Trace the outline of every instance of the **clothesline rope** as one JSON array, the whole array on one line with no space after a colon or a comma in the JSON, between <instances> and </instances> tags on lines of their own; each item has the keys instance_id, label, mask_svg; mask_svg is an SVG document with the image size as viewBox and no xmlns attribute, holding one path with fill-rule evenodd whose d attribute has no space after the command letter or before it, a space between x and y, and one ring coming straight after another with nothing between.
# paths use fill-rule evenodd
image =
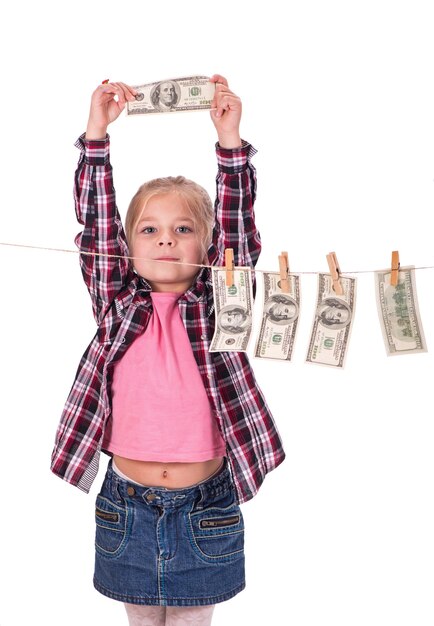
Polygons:
<instances>
[{"instance_id":1,"label":"clothesline rope","mask_svg":"<svg viewBox=\"0 0 434 626\"><path fill-rule=\"evenodd\" d=\"M77 250L73 250L58 248L6 242L0 242L0 246L5 246L30 249L49 251L73 254L81 254L89 256L101 256L109 258L121 258L125 259L149 261L163 263L168 263L169 261L160 260L155 260L144 257L139 257L119 255L110 254L106 253L88 252ZM210 269L218 267L209 265L189 263L174 261L170 261L170 263L201 268L208 268ZM321 273L328 273L325 271L291 271L291 274L309 275L313 275ZM373 273L378 270L357 270L353 271L341 271L342 274L352 274ZM255 273L276 273L277 269L269 270L262 270L247 267L246 270ZM413 268L416 270L434 269L434 266L421 266Z\"/></svg>"}]
</instances>

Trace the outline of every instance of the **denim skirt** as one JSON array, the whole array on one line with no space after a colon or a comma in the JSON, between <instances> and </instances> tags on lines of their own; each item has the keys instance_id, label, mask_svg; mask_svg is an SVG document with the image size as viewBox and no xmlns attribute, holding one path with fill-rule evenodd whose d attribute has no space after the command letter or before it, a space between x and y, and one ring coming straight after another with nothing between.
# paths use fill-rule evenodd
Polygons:
<instances>
[{"instance_id":1,"label":"denim skirt","mask_svg":"<svg viewBox=\"0 0 434 626\"><path fill-rule=\"evenodd\" d=\"M240 508L236 502L232 481L226 460L221 470L207 480L187 488L170 489L141 486L123 479L114 472L110 461L100 493L96 501L96 551L94 585L99 592L113 599L133 604L173 606L193 606L214 604L231 598L245 587L244 562L244 525Z\"/></svg>"}]
</instances>

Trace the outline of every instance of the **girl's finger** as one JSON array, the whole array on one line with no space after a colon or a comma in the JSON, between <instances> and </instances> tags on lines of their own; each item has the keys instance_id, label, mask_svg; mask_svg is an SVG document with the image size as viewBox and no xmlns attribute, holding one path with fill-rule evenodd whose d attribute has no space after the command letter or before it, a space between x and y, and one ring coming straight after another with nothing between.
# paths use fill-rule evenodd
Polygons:
<instances>
[{"instance_id":1,"label":"girl's finger","mask_svg":"<svg viewBox=\"0 0 434 626\"><path fill-rule=\"evenodd\" d=\"M114 97L114 96L119 94L119 88L116 83L107 83L105 84L99 85L96 91L97 95L99 93L101 97L105 99L109 99Z\"/></svg>"},{"instance_id":2,"label":"girl's finger","mask_svg":"<svg viewBox=\"0 0 434 626\"><path fill-rule=\"evenodd\" d=\"M122 89L122 85L121 83L113 82L108 82L110 83L106 83L99 85L98 90L104 93L109 93L118 94Z\"/></svg>"},{"instance_id":3,"label":"girl's finger","mask_svg":"<svg viewBox=\"0 0 434 626\"><path fill-rule=\"evenodd\" d=\"M222 85L223 86L216 85L216 90L214 96L217 103L226 97L233 97L237 98L239 97L226 87Z\"/></svg>"},{"instance_id":4,"label":"girl's finger","mask_svg":"<svg viewBox=\"0 0 434 626\"><path fill-rule=\"evenodd\" d=\"M215 116L220 118L223 113L223 109L218 106L218 98L222 92L230 92L226 78L218 74L214 74L210 79L210 83L211 82L215 83L215 90L213 99L211 103L211 108L216 110Z\"/></svg>"},{"instance_id":5,"label":"girl's finger","mask_svg":"<svg viewBox=\"0 0 434 626\"><path fill-rule=\"evenodd\" d=\"M128 99L130 101L135 99L136 90L129 86L124 83L118 82L113 82L100 85L98 88L102 98L106 101L108 101L116 96L122 107Z\"/></svg>"},{"instance_id":6,"label":"girl's finger","mask_svg":"<svg viewBox=\"0 0 434 626\"><path fill-rule=\"evenodd\" d=\"M132 97L127 89L125 89L123 85L119 84L118 98L118 102L121 107L123 107L128 99L132 99Z\"/></svg>"},{"instance_id":7,"label":"girl's finger","mask_svg":"<svg viewBox=\"0 0 434 626\"><path fill-rule=\"evenodd\" d=\"M230 108L240 108L241 104L241 100L233 94L225 94L217 97L216 101L216 105L217 109L227 110Z\"/></svg>"},{"instance_id":8,"label":"girl's finger","mask_svg":"<svg viewBox=\"0 0 434 626\"><path fill-rule=\"evenodd\" d=\"M137 90L130 86L124 83L119 82L118 84L123 91L126 100L127 99L134 99L136 94L137 94Z\"/></svg>"},{"instance_id":9,"label":"girl's finger","mask_svg":"<svg viewBox=\"0 0 434 626\"><path fill-rule=\"evenodd\" d=\"M218 74L214 74L210 79L210 82L213 82L222 84L227 87L228 87L228 82L226 78Z\"/></svg>"}]
</instances>

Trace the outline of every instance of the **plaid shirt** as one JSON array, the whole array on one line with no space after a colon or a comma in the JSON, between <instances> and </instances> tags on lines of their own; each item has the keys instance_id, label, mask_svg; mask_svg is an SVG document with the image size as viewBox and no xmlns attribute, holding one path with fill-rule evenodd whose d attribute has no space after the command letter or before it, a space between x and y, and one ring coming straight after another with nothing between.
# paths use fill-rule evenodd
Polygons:
<instances>
[{"instance_id":1,"label":"plaid shirt","mask_svg":"<svg viewBox=\"0 0 434 626\"><path fill-rule=\"evenodd\" d=\"M117 255L122 258L85 254L79 255L82 273L90 294L98 329L95 336L82 357L57 430L51 468L53 472L87 493L97 473L104 429L111 412L110 387L114 365L122 356L137 336L145 330L152 314L151 286L135 272L128 257L128 248L120 216L116 208L111 166L109 160L109 137L100 141L87 141L81 136L76 144L81 153L75 177L74 195L77 218L84 228L74 241L82 252ZM210 353L208 349L213 335L215 322L211 271L204 267L198 274L193 285L179 300L179 308L212 409L227 447L227 453L239 502L246 501L255 495L268 472L283 461L284 455L280 438L263 396L257 384L245 353ZM253 208L256 190L255 168L249 163L256 150L246 142L242 147L230 150L217 147L218 171L217 179L216 220L208 256L211 265L224 265L224 248L233 247L236 266L252 266L257 262L261 247L259 234L255 226Z\"/></svg>"}]
</instances>

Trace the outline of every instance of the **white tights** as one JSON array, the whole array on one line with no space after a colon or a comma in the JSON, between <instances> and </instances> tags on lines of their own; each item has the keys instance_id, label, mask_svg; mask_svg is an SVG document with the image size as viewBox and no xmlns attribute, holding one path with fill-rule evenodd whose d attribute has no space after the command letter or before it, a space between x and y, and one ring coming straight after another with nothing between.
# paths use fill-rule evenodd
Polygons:
<instances>
[{"instance_id":1,"label":"white tights","mask_svg":"<svg viewBox=\"0 0 434 626\"><path fill-rule=\"evenodd\" d=\"M129 626L209 626L211 623L214 605L187 607L174 607L139 605L130 604L125 603L125 608L127 612L129 622Z\"/></svg>"}]
</instances>

